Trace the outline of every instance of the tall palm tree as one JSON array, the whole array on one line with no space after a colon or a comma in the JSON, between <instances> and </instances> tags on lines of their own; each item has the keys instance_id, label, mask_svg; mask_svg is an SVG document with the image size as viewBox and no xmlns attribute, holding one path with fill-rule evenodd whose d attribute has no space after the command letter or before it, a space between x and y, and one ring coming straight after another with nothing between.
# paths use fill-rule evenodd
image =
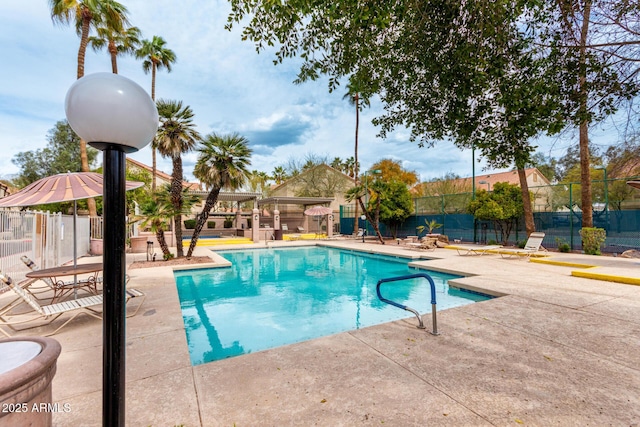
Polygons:
<instances>
[{"instance_id":1,"label":"tall palm tree","mask_svg":"<svg viewBox=\"0 0 640 427\"><path fill-rule=\"evenodd\" d=\"M282 166L278 166L276 167L275 167L272 173L272 178L275 182L278 185L283 183L287 178L287 174L285 168Z\"/></svg>"},{"instance_id":2,"label":"tall palm tree","mask_svg":"<svg viewBox=\"0 0 640 427\"><path fill-rule=\"evenodd\" d=\"M142 40L140 48L135 52L137 59L144 59L143 66L144 73L151 71L152 76L151 87L151 97L155 102L155 94L156 74L158 69L166 68L167 72L171 72L171 65L176 62L176 56L174 52L166 47L166 42L161 36L153 36L151 40ZM156 186L156 171L157 165L155 140L152 144L152 191Z\"/></svg>"},{"instance_id":3,"label":"tall palm tree","mask_svg":"<svg viewBox=\"0 0 640 427\"><path fill-rule=\"evenodd\" d=\"M187 254L190 258L196 245L201 231L208 218L211 209L217 201L220 192L223 188L234 190L242 187L249 175L248 168L252 151L248 146L248 139L237 134L223 136L213 133L206 137L199 149L200 153L193 174L210 189L201 214L198 219Z\"/></svg>"},{"instance_id":4,"label":"tall palm tree","mask_svg":"<svg viewBox=\"0 0 640 427\"><path fill-rule=\"evenodd\" d=\"M157 102L160 124L156 137L157 148L162 156L171 158L173 166L171 188L171 203L174 209L174 228L177 245L177 257L183 257L182 236L182 213L184 203L182 189L183 176L182 159L181 155L192 150L201 139L201 135L196 130L193 121L193 112L189 106L183 106L181 101L166 101L161 99Z\"/></svg>"},{"instance_id":5,"label":"tall palm tree","mask_svg":"<svg viewBox=\"0 0 640 427\"><path fill-rule=\"evenodd\" d=\"M90 30L101 23L113 28L120 28L129 24L127 15L128 11L125 6L113 0L49 0L52 22L63 25L67 25L73 22L77 33L80 37L80 44L77 57L77 79L83 77L86 52ZM80 139L80 147L81 167L84 172L90 171L87 153L86 141ZM97 215L95 199L86 199L91 217Z\"/></svg>"},{"instance_id":6,"label":"tall palm tree","mask_svg":"<svg viewBox=\"0 0 640 427\"><path fill-rule=\"evenodd\" d=\"M103 49L106 45L109 54L111 58L112 70L113 74L118 74L117 59L117 54L134 54L140 42L141 31L136 27L126 27L114 28L103 23L96 27L96 36L89 37L89 42L92 48L96 51Z\"/></svg>"},{"instance_id":7,"label":"tall palm tree","mask_svg":"<svg viewBox=\"0 0 640 427\"><path fill-rule=\"evenodd\" d=\"M348 174L355 179L355 185L358 185L359 175L358 164L358 147L359 125L359 113L362 107L371 105L368 99L364 98L361 104L360 91L357 82L351 81L346 85L347 92L343 97L343 99L348 99L351 105L355 106L356 117L355 130L355 142L353 164L353 173ZM354 227L354 233L357 232L358 205L356 202L354 214L355 216Z\"/></svg>"}]
</instances>

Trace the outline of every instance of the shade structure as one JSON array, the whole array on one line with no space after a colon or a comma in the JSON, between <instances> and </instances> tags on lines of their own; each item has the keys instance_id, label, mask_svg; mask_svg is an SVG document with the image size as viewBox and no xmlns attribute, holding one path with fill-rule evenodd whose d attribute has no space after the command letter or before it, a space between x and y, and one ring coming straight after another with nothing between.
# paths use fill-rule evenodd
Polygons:
<instances>
[{"instance_id":1,"label":"shade structure","mask_svg":"<svg viewBox=\"0 0 640 427\"><path fill-rule=\"evenodd\" d=\"M321 216L330 214L334 211L331 208L322 206L315 206L306 210L305 209L304 214L310 216Z\"/></svg>"},{"instance_id":2,"label":"shade structure","mask_svg":"<svg viewBox=\"0 0 640 427\"><path fill-rule=\"evenodd\" d=\"M90 198L101 197L103 194L103 175L95 172L69 172L43 178L30 184L16 193L7 197L0 199L0 207L16 207L73 201ZM145 184L141 182L127 181L126 186L126 191L138 188Z\"/></svg>"}]
</instances>

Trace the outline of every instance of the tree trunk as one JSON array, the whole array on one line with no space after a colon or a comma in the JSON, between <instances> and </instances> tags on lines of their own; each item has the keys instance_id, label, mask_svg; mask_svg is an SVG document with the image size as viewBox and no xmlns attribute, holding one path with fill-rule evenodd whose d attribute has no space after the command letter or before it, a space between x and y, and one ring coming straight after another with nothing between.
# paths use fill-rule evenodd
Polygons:
<instances>
[{"instance_id":1,"label":"tree trunk","mask_svg":"<svg viewBox=\"0 0 640 427\"><path fill-rule=\"evenodd\" d=\"M110 40L108 45L108 49L110 54L112 69L112 73L117 74L118 74L117 63L117 48L113 40Z\"/></svg>"},{"instance_id":2,"label":"tree trunk","mask_svg":"<svg viewBox=\"0 0 640 427\"><path fill-rule=\"evenodd\" d=\"M536 231L535 230L535 224L533 216L533 211L525 171L523 167L518 167L518 173L522 195L524 215L525 225L527 236Z\"/></svg>"},{"instance_id":3,"label":"tree trunk","mask_svg":"<svg viewBox=\"0 0 640 427\"><path fill-rule=\"evenodd\" d=\"M177 258L180 258L184 256L184 252L182 242L182 215L181 215L183 203L182 196L182 163L180 155L172 156L173 166L173 170L171 188L171 202L175 212L174 215L174 230L176 238Z\"/></svg>"},{"instance_id":4,"label":"tree trunk","mask_svg":"<svg viewBox=\"0 0 640 427\"><path fill-rule=\"evenodd\" d=\"M204 226L209 216L210 211L216 202L220 192L220 188L216 189L212 189L208 195L205 204L196 224L192 237L190 245L187 253L187 257L191 257L194 249L195 249L200 233Z\"/></svg>"},{"instance_id":5,"label":"tree trunk","mask_svg":"<svg viewBox=\"0 0 640 427\"><path fill-rule=\"evenodd\" d=\"M371 224L381 244L385 244L385 243L379 229L377 218L379 214L379 206L378 208L376 218L372 218L364 205L362 198L358 198L358 201L363 212L367 219Z\"/></svg>"},{"instance_id":6,"label":"tree trunk","mask_svg":"<svg viewBox=\"0 0 640 427\"><path fill-rule=\"evenodd\" d=\"M359 95L357 92L355 95L356 118L355 135L355 149L354 160L355 158L354 173L355 184L357 187L358 183L359 172L358 167L358 144L359 122ZM354 217L355 218L354 225L354 233L357 234L358 228L358 203L355 204Z\"/></svg>"},{"instance_id":7,"label":"tree trunk","mask_svg":"<svg viewBox=\"0 0 640 427\"><path fill-rule=\"evenodd\" d=\"M87 46L90 27L90 23L92 19L91 13L84 7L82 13L83 17L80 44L77 59L77 80L84 76L84 67L86 50ZM80 146L81 168L82 172L88 172L89 168L87 152L87 142L80 138ZM89 198L87 202L90 217L97 217L97 211L95 199Z\"/></svg>"},{"instance_id":8,"label":"tree trunk","mask_svg":"<svg viewBox=\"0 0 640 427\"><path fill-rule=\"evenodd\" d=\"M157 226L156 237L157 239L164 256L169 255L170 251L167 243L165 237L164 232L162 228L161 224Z\"/></svg>"},{"instance_id":9,"label":"tree trunk","mask_svg":"<svg viewBox=\"0 0 640 427\"><path fill-rule=\"evenodd\" d=\"M592 195L590 171L590 158L589 149L588 126L589 123L587 117L588 110L587 101L588 95L586 61L587 47L586 49L591 7L591 0L586 0L584 8L584 12L580 42L579 87L579 97L580 101L579 112L580 119L579 132L579 138L581 178L581 198L582 220L582 227L593 227L592 202Z\"/></svg>"},{"instance_id":10,"label":"tree trunk","mask_svg":"<svg viewBox=\"0 0 640 427\"><path fill-rule=\"evenodd\" d=\"M155 138L151 142L152 158L152 183L151 187L153 193L156 189L157 171L157 162L156 155ZM152 65L152 77L151 96L155 104L155 89L156 69L156 65L154 62Z\"/></svg>"}]
</instances>

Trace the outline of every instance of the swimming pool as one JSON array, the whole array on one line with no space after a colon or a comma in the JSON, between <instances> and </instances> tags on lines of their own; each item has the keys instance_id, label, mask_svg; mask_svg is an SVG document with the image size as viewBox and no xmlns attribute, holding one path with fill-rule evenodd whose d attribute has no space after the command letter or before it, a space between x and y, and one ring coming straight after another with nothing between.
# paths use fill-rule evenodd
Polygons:
<instances>
[{"instance_id":1,"label":"swimming pool","mask_svg":"<svg viewBox=\"0 0 640 427\"><path fill-rule=\"evenodd\" d=\"M379 301L375 289L378 280L422 271L408 267L407 259L316 246L308 247L222 251L217 252L232 263L232 267L174 271L192 364L195 365L391 321L411 317L410 313ZM385 284L382 289L385 297L407 305L423 313L430 313L430 286L424 278ZM448 287L447 281L458 276L429 271L436 285L438 311L490 298Z\"/></svg>"}]
</instances>

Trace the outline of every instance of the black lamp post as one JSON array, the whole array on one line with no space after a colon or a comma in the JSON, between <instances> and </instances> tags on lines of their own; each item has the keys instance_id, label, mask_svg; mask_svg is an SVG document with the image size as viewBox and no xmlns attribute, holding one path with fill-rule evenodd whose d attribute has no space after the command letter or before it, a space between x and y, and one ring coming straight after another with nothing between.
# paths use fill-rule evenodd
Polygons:
<instances>
[{"instance_id":1,"label":"black lamp post","mask_svg":"<svg viewBox=\"0 0 640 427\"><path fill-rule=\"evenodd\" d=\"M84 77L76 81L66 93L65 110L68 121L73 130L90 145L103 151L104 188L103 203L104 232L103 278L103 403L102 414L103 426L125 426L125 338L126 326L125 267L126 217L125 180L126 154L137 151L145 146L153 139L158 127L158 113L154 102L144 89L129 79L112 73L96 73Z\"/></svg>"}]
</instances>

